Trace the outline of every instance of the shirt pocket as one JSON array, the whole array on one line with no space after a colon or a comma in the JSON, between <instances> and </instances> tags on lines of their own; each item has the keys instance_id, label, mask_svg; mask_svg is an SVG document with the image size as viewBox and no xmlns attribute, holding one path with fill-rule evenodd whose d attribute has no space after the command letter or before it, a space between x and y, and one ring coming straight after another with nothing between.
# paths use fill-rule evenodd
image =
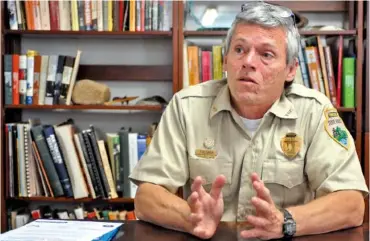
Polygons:
<instances>
[{"instance_id":1,"label":"shirt pocket","mask_svg":"<svg viewBox=\"0 0 370 241\"><path fill-rule=\"evenodd\" d=\"M304 174L304 164L303 160L291 160L273 159L269 159L263 162L262 176L262 180L270 191L272 198L277 206L281 208L284 208L288 206L295 205L299 204L304 202L306 190L306 178Z\"/></svg>"},{"instance_id":2,"label":"shirt pocket","mask_svg":"<svg viewBox=\"0 0 370 241\"><path fill-rule=\"evenodd\" d=\"M225 158L219 157L214 158L216 159L195 158L189 157L189 175L192 182L197 176L202 177L204 181L203 185L204 189L208 192L211 190L212 184L218 175L224 175L226 179L225 185L223 189L224 190L229 189L225 186L231 185L232 169L233 165L232 161Z\"/></svg>"}]
</instances>

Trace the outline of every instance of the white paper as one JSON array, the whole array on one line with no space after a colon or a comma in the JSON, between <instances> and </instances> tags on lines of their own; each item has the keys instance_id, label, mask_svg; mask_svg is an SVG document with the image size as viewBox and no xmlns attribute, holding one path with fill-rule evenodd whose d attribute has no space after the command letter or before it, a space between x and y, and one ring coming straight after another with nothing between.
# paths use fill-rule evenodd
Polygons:
<instances>
[{"instance_id":1,"label":"white paper","mask_svg":"<svg viewBox=\"0 0 370 241\"><path fill-rule=\"evenodd\" d=\"M0 235L0 241L70 241L91 241L111 232L120 227L123 223L107 222L82 221L66 220L58 220L38 219L23 226Z\"/></svg>"}]
</instances>

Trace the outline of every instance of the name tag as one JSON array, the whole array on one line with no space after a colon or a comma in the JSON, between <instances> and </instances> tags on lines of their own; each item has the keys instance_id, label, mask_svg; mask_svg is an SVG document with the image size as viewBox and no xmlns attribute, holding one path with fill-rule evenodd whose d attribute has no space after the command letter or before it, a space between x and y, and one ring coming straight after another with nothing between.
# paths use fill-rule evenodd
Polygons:
<instances>
[{"instance_id":1,"label":"name tag","mask_svg":"<svg viewBox=\"0 0 370 241\"><path fill-rule=\"evenodd\" d=\"M200 149L196 149L195 151L195 155L202 158L210 159L214 159L217 155L217 151L215 150Z\"/></svg>"}]
</instances>

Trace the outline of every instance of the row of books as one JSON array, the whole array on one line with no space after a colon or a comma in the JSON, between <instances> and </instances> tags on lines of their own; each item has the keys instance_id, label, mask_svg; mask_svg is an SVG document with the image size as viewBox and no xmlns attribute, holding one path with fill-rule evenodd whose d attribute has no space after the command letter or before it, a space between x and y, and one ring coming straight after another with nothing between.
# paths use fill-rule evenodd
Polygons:
<instances>
[{"instance_id":1,"label":"row of books","mask_svg":"<svg viewBox=\"0 0 370 241\"><path fill-rule=\"evenodd\" d=\"M79 220L132 220L136 219L133 213L133 211L129 211L125 209L99 208L73 207L73 209L59 208L53 208L46 205L31 208L23 207L8 210L8 230L16 229L34 220L41 219L48 219Z\"/></svg>"},{"instance_id":2,"label":"row of books","mask_svg":"<svg viewBox=\"0 0 370 241\"><path fill-rule=\"evenodd\" d=\"M183 87L186 87L190 85L194 85L203 82L213 79L218 80L223 78L227 75L223 70L223 61L224 49L222 45L202 46L198 46L186 40L183 47L184 70L183 83Z\"/></svg>"},{"instance_id":3,"label":"row of books","mask_svg":"<svg viewBox=\"0 0 370 241\"><path fill-rule=\"evenodd\" d=\"M151 129L151 133L141 134L134 132L130 129L123 128L116 133L106 133L103 139L99 137L93 125L87 129L79 131L71 118L57 125L41 124L40 119L31 119L27 122L9 123L5 125L7 179L9 184L7 194L11 197L34 197L38 196L53 197L90 198L99 198L110 199L120 197L134 198L136 193L136 185L129 181L128 177L134 167L138 162L141 156L145 151L150 142L150 137L155 130L156 125Z\"/></svg>"},{"instance_id":4,"label":"row of books","mask_svg":"<svg viewBox=\"0 0 370 241\"><path fill-rule=\"evenodd\" d=\"M299 67L296 77L297 82L303 83L306 86L317 90L323 93L330 99L334 106L348 107L352 108L355 107L355 81L356 57L353 50L354 43L351 39L345 52L344 41L344 36L334 37L319 36L303 37L300 41L301 45L299 49Z\"/></svg>"},{"instance_id":5,"label":"row of books","mask_svg":"<svg viewBox=\"0 0 370 241\"><path fill-rule=\"evenodd\" d=\"M323 93L330 99L334 106L355 108L355 75L356 57L351 50L353 42L349 42L348 50L344 53L344 40L343 36L329 38L320 35L301 38L299 49L299 67L296 74L295 82L305 85L306 87L315 89ZM227 75L222 66L223 62L224 50L223 45L199 46L189 41L185 41L183 48L183 69L183 87L200 83L212 79L221 79L226 77Z\"/></svg>"},{"instance_id":6,"label":"row of books","mask_svg":"<svg viewBox=\"0 0 370 241\"><path fill-rule=\"evenodd\" d=\"M41 55L36 51L28 49L27 54L8 54L4 55L4 68L5 90L5 104L25 104L29 105L33 104L44 105L62 104L71 105L72 93L77 76L82 51L78 50L76 56L54 55Z\"/></svg>"},{"instance_id":7,"label":"row of books","mask_svg":"<svg viewBox=\"0 0 370 241\"><path fill-rule=\"evenodd\" d=\"M172 1L158 0L66 0L29 0L25 1L17 0L7 0L7 7L9 18L9 25L11 30L46 30L75 31L148 31L152 30L157 31L169 31L171 26L172 18Z\"/></svg>"}]
</instances>

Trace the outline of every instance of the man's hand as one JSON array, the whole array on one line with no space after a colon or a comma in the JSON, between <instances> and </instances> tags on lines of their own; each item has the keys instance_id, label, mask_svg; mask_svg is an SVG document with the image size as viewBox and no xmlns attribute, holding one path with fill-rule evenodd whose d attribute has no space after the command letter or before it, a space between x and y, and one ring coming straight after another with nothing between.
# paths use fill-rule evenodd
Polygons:
<instances>
[{"instance_id":1,"label":"man's hand","mask_svg":"<svg viewBox=\"0 0 370 241\"><path fill-rule=\"evenodd\" d=\"M249 230L245 230L240 233L243 238L249 238L272 239L279 238L283 237L282 228L283 223L284 219L283 214L276 208L274 203L271 197L270 192L265 186L256 173L252 173L251 179L253 186L256 191L256 196L252 198L251 202L256 209L256 216L252 215L248 215L246 218L248 223L252 225L254 228Z\"/></svg>"},{"instance_id":2,"label":"man's hand","mask_svg":"<svg viewBox=\"0 0 370 241\"><path fill-rule=\"evenodd\" d=\"M214 181L210 193L207 193L204 189L202 185L202 181L201 177L196 177L191 187L192 193L189 197L187 201L189 205L191 210L191 214L189 218L192 224L192 228L190 231L190 233L198 237L203 239L207 239L213 236L215 232L223 214L224 208L223 197L221 191L226 181L226 179L223 175L219 175Z\"/></svg>"}]
</instances>

